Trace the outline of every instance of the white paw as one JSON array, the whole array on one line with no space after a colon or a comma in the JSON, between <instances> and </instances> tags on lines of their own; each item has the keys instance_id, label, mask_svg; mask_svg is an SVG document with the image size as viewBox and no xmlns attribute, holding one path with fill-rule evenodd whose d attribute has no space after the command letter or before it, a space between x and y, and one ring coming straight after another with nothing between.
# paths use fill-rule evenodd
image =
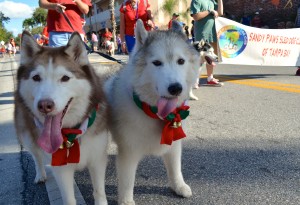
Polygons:
<instances>
[{"instance_id":1,"label":"white paw","mask_svg":"<svg viewBox=\"0 0 300 205\"><path fill-rule=\"evenodd\" d=\"M122 201L124 202L120 202L119 205L135 205L135 202L133 201Z\"/></svg>"},{"instance_id":2,"label":"white paw","mask_svg":"<svg viewBox=\"0 0 300 205\"><path fill-rule=\"evenodd\" d=\"M192 93L191 92L189 96L190 100L196 100L197 102L198 99L199 98Z\"/></svg>"},{"instance_id":3,"label":"white paw","mask_svg":"<svg viewBox=\"0 0 300 205\"><path fill-rule=\"evenodd\" d=\"M37 174L35 178L34 183L39 184L37 183L42 183L46 182L47 176L46 178L46 174L44 175Z\"/></svg>"},{"instance_id":4,"label":"white paw","mask_svg":"<svg viewBox=\"0 0 300 205\"><path fill-rule=\"evenodd\" d=\"M108 205L108 203L106 199L107 198L103 199L95 200L95 203L93 204L98 205Z\"/></svg>"},{"instance_id":5,"label":"white paw","mask_svg":"<svg viewBox=\"0 0 300 205\"><path fill-rule=\"evenodd\" d=\"M192 196L192 191L190 187L186 184L183 184L183 185L173 188L172 188L176 193L176 194L181 196L187 198Z\"/></svg>"}]
</instances>

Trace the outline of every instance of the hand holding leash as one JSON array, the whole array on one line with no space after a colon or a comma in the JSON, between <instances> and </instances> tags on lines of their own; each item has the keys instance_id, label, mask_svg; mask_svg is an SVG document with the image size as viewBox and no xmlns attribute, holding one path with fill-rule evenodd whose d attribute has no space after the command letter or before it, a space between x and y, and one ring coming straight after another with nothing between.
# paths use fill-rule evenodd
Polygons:
<instances>
[{"instance_id":1,"label":"hand holding leash","mask_svg":"<svg viewBox=\"0 0 300 205\"><path fill-rule=\"evenodd\" d=\"M126 42L122 42L121 47L122 52L125 53L126 53L126 49L127 51L126 46Z\"/></svg>"},{"instance_id":2,"label":"hand holding leash","mask_svg":"<svg viewBox=\"0 0 300 205\"><path fill-rule=\"evenodd\" d=\"M152 30L156 29L155 28L155 25L151 19L148 19L146 25L147 23L147 27L148 25L151 29Z\"/></svg>"},{"instance_id":3,"label":"hand holding leash","mask_svg":"<svg viewBox=\"0 0 300 205\"><path fill-rule=\"evenodd\" d=\"M55 6L55 10L59 13L64 13L66 8L66 7L61 4L57 3Z\"/></svg>"}]
</instances>

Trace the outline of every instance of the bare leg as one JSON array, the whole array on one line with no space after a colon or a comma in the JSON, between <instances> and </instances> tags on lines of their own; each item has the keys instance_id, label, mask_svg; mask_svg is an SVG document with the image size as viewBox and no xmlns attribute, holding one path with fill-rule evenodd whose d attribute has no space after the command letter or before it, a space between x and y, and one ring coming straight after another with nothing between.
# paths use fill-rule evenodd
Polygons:
<instances>
[{"instance_id":1,"label":"bare leg","mask_svg":"<svg viewBox=\"0 0 300 205\"><path fill-rule=\"evenodd\" d=\"M206 63L207 75L208 78L211 78L209 77L213 78L213 72L214 66L210 65ZM218 44L216 42L212 42L210 43L214 49L214 53L217 55Z\"/></svg>"}]
</instances>

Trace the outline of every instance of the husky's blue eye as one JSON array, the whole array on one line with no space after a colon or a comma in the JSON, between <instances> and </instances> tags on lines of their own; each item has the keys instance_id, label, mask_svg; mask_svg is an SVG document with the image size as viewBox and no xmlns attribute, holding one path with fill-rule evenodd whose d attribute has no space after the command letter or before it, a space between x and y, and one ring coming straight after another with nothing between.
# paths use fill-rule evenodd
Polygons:
<instances>
[{"instance_id":1,"label":"husky's blue eye","mask_svg":"<svg viewBox=\"0 0 300 205\"><path fill-rule=\"evenodd\" d=\"M41 81L41 77L39 75L35 75L32 77L33 81L40 82Z\"/></svg>"},{"instance_id":2,"label":"husky's blue eye","mask_svg":"<svg viewBox=\"0 0 300 205\"><path fill-rule=\"evenodd\" d=\"M161 66L162 64L162 62L158 60L156 60L152 62L155 66Z\"/></svg>"},{"instance_id":3,"label":"husky's blue eye","mask_svg":"<svg viewBox=\"0 0 300 205\"><path fill-rule=\"evenodd\" d=\"M62 83L63 82L65 82L69 81L70 77L69 77L65 75L61 78Z\"/></svg>"},{"instance_id":4,"label":"husky's blue eye","mask_svg":"<svg viewBox=\"0 0 300 205\"><path fill-rule=\"evenodd\" d=\"M183 65L185 62L185 60L183 59L178 59L177 63L180 65Z\"/></svg>"}]
</instances>

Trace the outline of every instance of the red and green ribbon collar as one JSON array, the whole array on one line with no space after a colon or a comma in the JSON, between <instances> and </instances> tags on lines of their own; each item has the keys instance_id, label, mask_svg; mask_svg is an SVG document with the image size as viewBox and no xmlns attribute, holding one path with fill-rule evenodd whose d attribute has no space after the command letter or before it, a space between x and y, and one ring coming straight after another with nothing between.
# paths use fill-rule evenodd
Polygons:
<instances>
[{"instance_id":1,"label":"red and green ribbon collar","mask_svg":"<svg viewBox=\"0 0 300 205\"><path fill-rule=\"evenodd\" d=\"M79 135L81 135L85 133L88 127L89 128L94 122L96 117L96 113L98 109L98 105L95 109L94 107L89 117L85 119L85 121L81 124L74 127L76 128L62 128L61 131L63 138L63 143L57 151L52 154L52 158L51 165L54 166L61 166L65 165L69 163L79 163L80 159L80 148L78 140Z\"/></svg>"},{"instance_id":2,"label":"red and green ribbon collar","mask_svg":"<svg viewBox=\"0 0 300 205\"><path fill-rule=\"evenodd\" d=\"M178 107L163 119L157 115L158 109L156 106L151 106L146 103L141 101L136 93L133 92L133 99L136 105L142 110L143 110L145 114L154 119L159 119L164 120L165 124L162 131L161 140L160 144L166 144L171 145L173 141L175 141L183 138L186 137L186 136L182 128L182 124L181 121L185 119L189 114L189 106L183 104L179 107Z\"/></svg>"}]
</instances>

